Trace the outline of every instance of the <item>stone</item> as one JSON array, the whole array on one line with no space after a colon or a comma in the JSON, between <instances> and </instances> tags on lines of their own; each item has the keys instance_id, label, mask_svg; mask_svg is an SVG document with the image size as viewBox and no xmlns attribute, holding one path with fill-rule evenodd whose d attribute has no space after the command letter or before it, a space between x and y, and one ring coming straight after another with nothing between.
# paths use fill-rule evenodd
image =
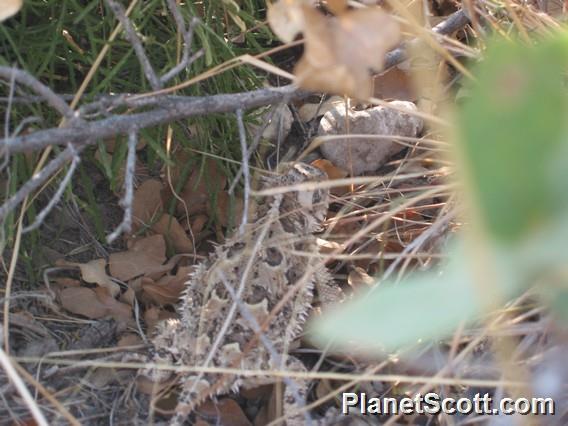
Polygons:
<instances>
[{"instance_id":1,"label":"stone","mask_svg":"<svg viewBox=\"0 0 568 426\"><path fill-rule=\"evenodd\" d=\"M340 104L324 114L320 122L318 136L345 135L345 137L328 141L322 144L321 149L323 156L337 166L350 172L355 176L376 171L394 155L404 149L405 145L395 142L396 136L409 137L417 137L423 129L423 120L417 116L404 113L394 109L383 106L378 106L360 111L349 110L348 115L344 104ZM393 101L388 104L411 111L418 111L415 103L404 101ZM348 138L347 133L354 135L393 135L392 139L356 137Z\"/></svg>"}]
</instances>

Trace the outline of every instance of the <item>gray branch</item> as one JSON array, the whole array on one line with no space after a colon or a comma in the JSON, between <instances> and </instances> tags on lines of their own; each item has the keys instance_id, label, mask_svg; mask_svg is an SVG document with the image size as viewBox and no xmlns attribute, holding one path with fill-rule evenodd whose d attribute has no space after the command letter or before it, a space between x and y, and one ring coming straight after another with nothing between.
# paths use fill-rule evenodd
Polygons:
<instances>
[{"instance_id":1,"label":"gray branch","mask_svg":"<svg viewBox=\"0 0 568 426\"><path fill-rule=\"evenodd\" d=\"M0 77L10 81L15 80L15 82L26 86L38 95L42 97L45 101L62 115L68 119L73 117L73 111L65 101L48 87L43 84L34 77L28 73L26 71L10 67L0 66Z\"/></svg>"},{"instance_id":2,"label":"gray branch","mask_svg":"<svg viewBox=\"0 0 568 426\"><path fill-rule=\"evenodd\" d=\"M130 132L128 138L128 147L124 181L124 195L120 202L121 207L124 209L124 213L123 220L111 234L107 236L107 243L112 243L124 232L130 232L132 223L132 208L134 189L134 179L136 159L136 147L138 138L136 132Z\"/></svg>"},{"instance_id":3,"label":"gray branch","mask_svg":"<svg viewBox=\"0 0 568 426\"><path fill-rule=\"evenodd\" d=\"M18 191L7 200L0 208L0 223L4 220L7 215L15 208L30 194L44 184L49 177L63 166L66 162L75 157L82 149L82 147L74 147L69 146L46 165L43 169L33 176L24 184L20 187Z\"/></svg>"},{"instance_id":4,"label":"gray branch","mask_svg":"<svg viewBox=\"0 0 568 426\"><path fill-rule=\"evenodd\" d=\"M143 103L155 105L154 109L144 112L127 115L118 115L92 122L85 122L80 125L63 128L55 128L38 131L33 133L0 140L0 149L5 147L7 152L11 154L31 150L38 150L51 145L62 145L73 142L76 146L91 144L98 140L129 133L131 131L137 132L141 129L167 123L185 118L213 113L224 113L231 112L241 109L245 110L282 102L287 102L307 96L308 92L298 91L294 86L290 85L281 88L263 89L242 93L214 95L202 97L166 96L147 99ZM134 99L133 104L138 103Z\"/></svg>"},{"instance_id":5,"label":"gray branch","mask_svg":"<svg viewBox=\"0 0 568 426\"><path fill-rule=\"evenodd\" d=\"M130 20L126 15L125 11L122 5L112 0L105 0L105 1L111 9L116 17L122 25L126 37L132 46L145 75L149 82L153 90L157 90L162 87L161 83L156 74L146 54L141 41Z\"/></svg>"}]
</instances>

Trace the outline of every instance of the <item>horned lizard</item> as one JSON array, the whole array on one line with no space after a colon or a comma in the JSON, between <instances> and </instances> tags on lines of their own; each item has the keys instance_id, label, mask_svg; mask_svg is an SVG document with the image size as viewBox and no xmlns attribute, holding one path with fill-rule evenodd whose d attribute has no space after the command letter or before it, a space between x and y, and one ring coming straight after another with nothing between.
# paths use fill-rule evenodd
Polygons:
<instances>
[{"instance_id":1,"label":"horned lizard","mask_svg":"<svg viewBox=\"0 0 568 426\"><path fill-rule=\"evenodd\" d=\"M321 293L320 298L333 299L339 293L333 285L329 274L318 258L313 234L320 227L328 208L329 196L327 189L316 188L273 195L260 200L253 218L242 235L238 235L217 247L208 260L199 265L190 278L178 308L180 320L169 320L160 324L153 340L153 362L191 366L233 368L244 370L279 370L302 369L300 362L287 355L288 345L299 335L312 304L314 288ZM182 425L190 411L209 397L234 391L241 387L249 387L274 382L274 377L246 377L194 372L182 374L180 380L182 388L171 424ZM310 165L297 163L288 166L288 170L278 177L266 179L263 187L287 186L310 181L322 181L325 173ZM306 394L305 385L296 383L286 387L284 394L284 413L294 411ZM305 424L303 414L288 419L288 424ZM277 305L289 294L294 295L270 316ZM264 326L262 333L257 332Z\"/></svg>"}]
</instances>

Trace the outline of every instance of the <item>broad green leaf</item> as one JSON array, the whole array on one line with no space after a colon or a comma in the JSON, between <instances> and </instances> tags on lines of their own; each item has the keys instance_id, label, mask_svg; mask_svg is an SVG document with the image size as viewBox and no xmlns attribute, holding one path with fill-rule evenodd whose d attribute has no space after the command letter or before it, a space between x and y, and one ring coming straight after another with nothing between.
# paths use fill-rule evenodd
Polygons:
<instances>
[{"instance_id":1,"label":"broad green leaf","mask_svg":"<svg viewBox=\"0 0 568 426\"><path fill-rule=\"evenodd\" d=\"M515 294L519 277L517 273L510 274L510 268L506 267L510 262L505 251L492 256L501 258L499 264L505 267L493 272L498 276L499 286L489 285L481 290L477 285L473 277L484 277L487 271L474 271L463 248L456 246L452 251L453 255L448 264L442 271L417 274L396 286L390 283L385 283L352 301L335 309L312 323L313 341L323 347L331 347L336 350L344 348L369 353L395 350L402 346L416 343L420 340L447 337L462 321L467 323L480 318L481 314Z\"/></svg>"},{"instance_id":2,"label":"broad green leaf","mask_svg":"<svg viewBox=\"0 0 568 426\"><path fill-rule=\"evenodd\" d=\"M562 276L562 268L568 261L568 189L568 99L565 88L565 74L568 68L568 36L561 34L532 46L502 41L492 44L476 71L477 82L468 88L469 97L458 115L458 149L468 198L473 201L478 214L472 216L471 221L481 220L472 227L483 232L475 238L477 252L464 250L466 244L458 243L449 255L450 260L440 273L417 274L396 286L386 283L315 321L311 328L316 342L327 345L332 341L336 348L358 348L363 351L392 350L423 340L447 337L460 323L470 324L492 309L497 308L538 280L552 276ZM548 298L557 301L552 305L563 311L568 303L562 286L548 291Z\"/></svg>"},{"instance_id":3,"label":"broad green leaf","mask_svg":"<svg viewBox=\"0 0 568 426\"><path fill-rule=\"evenodd\" d=\"M465 172L472 198L492 236L503 241L515 242L534 230L547 225L559 215L565 215L568 204L568 192L565 185L568 180L568 145L567 141L568 105L565 87L565 74L568 63L568 38L564 34L554 39L541 42L534 46L528 47L521 44L502 41L497 42L488 49L487 57L477 68L477 81L471 89L471 96L460 113L458 121Z\"/></svg>"}]
</instances>

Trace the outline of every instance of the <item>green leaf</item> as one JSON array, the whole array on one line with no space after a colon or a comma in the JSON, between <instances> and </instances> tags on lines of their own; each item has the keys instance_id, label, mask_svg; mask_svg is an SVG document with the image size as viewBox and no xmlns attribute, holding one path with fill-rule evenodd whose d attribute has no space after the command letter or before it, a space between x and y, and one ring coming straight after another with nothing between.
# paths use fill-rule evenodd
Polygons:
<instances>
[{"instance_id":1,"label":"green leaf","mask_svg":"<svg viewBox=\"0 0 568 426\"><path fill-rule=\"evenodd\" d=\"M565 187L568 180L568 101L565 88L565 73L568 63L568 36L562 34L533 46L501 41L491 44L484 61L476 67L477 82L468 89L470 95L458 115L459 150L466 190L477 211L471 218L474 224L466 241L473 244L456 243L442 273L417 274L396 286L387 283L319 318L312 325L313 340L323 346L361 350L366 352L389 351L427 339L445 338L461 323L470 324L492 309L497 308L541 278L566 277L561 272L568 259L568 192ZM553 308L559 309L567 317L568 298L565 285L543 289ZM473 237L472 229L483 231Z\"/></svg>"},{"instance_id":2,"label":"green leaf","mask_svg":"<svg viewBox=\"0 0 568 426\"><path fill-rule=\"evenodd\" d=\"M470 91L471 95L460 113L458 122L463 152L463 163L474 203L478 206L482 219L493 237L505 241L514 242L536 229L551 222L557 215L566 213L568 204L568 191L563 187L568 180L568 146L566 138L568 107L563 75L568 64L568 39L565 34L529 47L522 44L500 41L493 44L488 50L486 59L477 67L477 81Z\"/></svg>"},{"instance_id":3,"label":"green leaf","mask_svg":"<svg viewBox=\"0 0 568 426\"><path fill-rule=\"evenodd\" d=\"M498 257L503 268L493 272L499 276L499 286L490 285L482 289L477 286L474 277L483 277L486 271L475 271L463 246L454 246L452 258L442 272L433 272L416 274L400 284L385 283L348 303L338 307L314 322L311 326L312 340L323 347L331 346L335 351L347 347L351 352L355 347L360 352L373 353L396 350L402 346L417 343L421 340L447 337L461 322L469 323L515 294L519 277L514 268L507 267L511 262L506 252L494 253L493 258Z\"/></svg>"}]
</instances>

